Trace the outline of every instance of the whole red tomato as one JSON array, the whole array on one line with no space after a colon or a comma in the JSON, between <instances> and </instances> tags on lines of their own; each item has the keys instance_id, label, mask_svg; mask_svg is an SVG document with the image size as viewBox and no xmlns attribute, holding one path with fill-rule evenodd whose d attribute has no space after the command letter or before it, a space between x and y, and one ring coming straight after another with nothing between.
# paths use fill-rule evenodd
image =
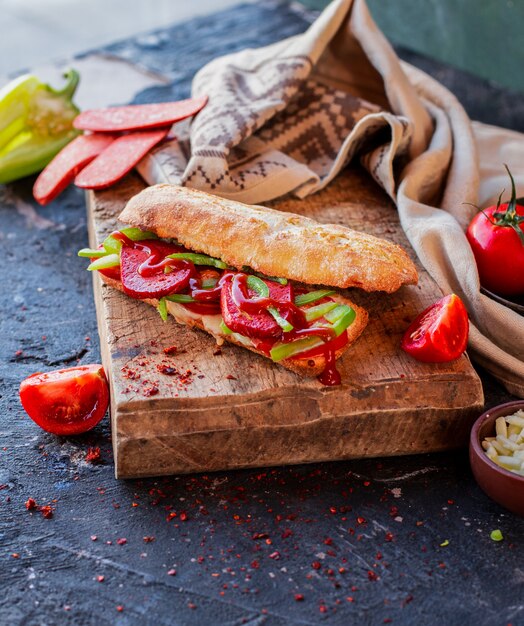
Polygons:
<instances>
[{"instance_id":1,"label":"whole red tomato","mask_svg":"<svg viewBox=\"0 0 524 626\"><path fill-rule=\"evenodd\" d=\"M498 203L480 212L474 217L469 226L466 234L476 260L481 285L493 293L505 296L515 296L524 294L524 200L516 198L516 192L513 178L508 170L512 187L512 195L509 203L500 204L500 198Z\"/></svg>"},{"instance_id":2,"label":"whole red tomato","mask_svg":"<svg viewBox=\"0 0 524 626\"><path fill-rule=\"evenodd\" d=\"M467 347L469 329L468 316L466 309L461 299L456 294L451 294L442 298L419 314L409 326L401 341L401 348L406 352L419 361L436 363L452 361L460 357Z\"/></svg>"},{"instance_id":3,"label":"whole red tomato","mask_svg":"<svg viewBox=\"0 0 524 626\"><path fill-rule=\"evenodd\" d=\"M106 376L102 365L86 365L44 373L35 373L23 381L20 386L20 398L24 408L33 421L46 431L59 435L75 435L88 431L99 423L107 409L109 398L109 390Z\"/></svg>"}]
</instances>

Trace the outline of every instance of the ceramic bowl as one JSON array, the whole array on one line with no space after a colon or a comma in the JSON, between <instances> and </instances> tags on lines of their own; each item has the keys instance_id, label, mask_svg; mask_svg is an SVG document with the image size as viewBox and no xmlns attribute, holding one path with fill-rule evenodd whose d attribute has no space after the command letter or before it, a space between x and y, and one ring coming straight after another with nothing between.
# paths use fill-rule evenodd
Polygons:
<instances>
[{"instance_id":1,"label":"ceramic bowl","mask_svg":"<svg viewBox=\"0 0 524 626\"><path fill-rule=\"evenodd\" d=\"M499 466L489 459L482 448L481 443L486 436L495 436L495 421L498 417L510 415L519 410L524 410L524 399L496 406L483 413L475 422L471 431L469 452L471 467L475 478L480 486L488 496L501 505L516 514L524 517L524 477L511 472Z\"/></svg>"}]
</instances>

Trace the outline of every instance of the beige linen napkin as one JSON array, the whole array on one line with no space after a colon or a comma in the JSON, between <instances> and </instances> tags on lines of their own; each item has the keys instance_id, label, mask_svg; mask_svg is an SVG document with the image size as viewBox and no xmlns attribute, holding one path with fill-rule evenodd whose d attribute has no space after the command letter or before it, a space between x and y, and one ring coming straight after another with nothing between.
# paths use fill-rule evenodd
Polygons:
<instances>
[{"instance_id":1,"label":"beige linen napkin","mask_svg":"<svg viewBox=\"0 0 524 626\"><path fill-rule=\"evenodd\" d=\"M445 293L455 292L465 301L471 318L469 353L517 395L524 397L524 317L481 294L475 263L463 231L476 211L466 203L490 203L507 184L503 162L516 174L517 192L524 196L524 135L471 122L455 97L427 74L398 60L392 48L371 19L364 0L334 0L305 33L261 49L243 51L214 60L197 73L193 82L193 96L208 94L209 103L190 126L177 127L179 140L163 145L140 163L139 170L148 183L169 182L195 187L248 203L258 203L290 193L302 198L325 187L356 154L374 178L396 202L402 226L421 261Z\"/></svg>"}]
</instances>

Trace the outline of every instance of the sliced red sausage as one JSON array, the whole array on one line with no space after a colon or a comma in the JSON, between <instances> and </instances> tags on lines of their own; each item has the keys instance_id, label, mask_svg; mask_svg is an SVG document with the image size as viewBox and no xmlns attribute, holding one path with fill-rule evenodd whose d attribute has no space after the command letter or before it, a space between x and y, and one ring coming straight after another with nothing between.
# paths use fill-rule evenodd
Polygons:
<instances>
[{"instance_id":1,"label":"sliced red sausage","mask_svg":"<svg viewBox=\"0 0 524 626\"><path fill-rule=\"evenodd\" d=\"M170 126L174 123L196 114L207 104L207 96L202 97L174 102L149 104L141 105L132 105L91 110L80 113L74 120L74 127L78 129L106 132L141 130L158 128Z\"/></svg>"},{"instance_id":2,"label":"sliced red sausage","mask_svg":"<svg viewBox=\"0 0 524 626\"><path fill-rule=\"evenodd\" d=\"M82 135L77 137L62 149L40 174L35 182L33 189L34 198L42 205L48 204L64 190L74 179L76 175L114 141L115 136L111 134L96 134Z\"/></svg>"},{"instance_id":3,"label":"sliced red sausage","mask_svg":"<svg viewBox=\"0 0 524 626\"><path fill-rule=\"evenodd\" d=\"M173 253L185 251L179 246L156 240L144 240L135 243L134 247L123 245L120 254L120 263L121 279L124 292L130 296L137 299L152 298L160 298L167 295L179 292L189 285L189 281L195 272L194 266L190 263L183 265L180 269L174 268L169 273L165 273L162 263L166 256ZM144 275L139 272L140 267L147 261L159 267L155 270L150 270Z\"/></svg>"},{"instance_id":4,"label":"sliced red sausage","mask_svg":"<svg viewBox=\"0 0 524 626\"><path fill-rule=\"evenodd\" d=\"M137 132L121 136L112 142L106 150L102 152L99 156L80 172L75 179L75 185L82 188L93 189L103 189L115 183L128 173L146 154L168 134L169 128L160 130Z\"/></svg>"},{"instance_id":5,"label":"sliced red sausage","mask_svg":"<svg viewBox=\"0 0 524 626\"><path fill-rule=\"evenodd\" d=\"M221 293L221 309L223 318L226 325L229 329L244 336L256 339L261 339L273 337L278 337L282 334L282 330L271 314L266 311L254 314L249 314L243 311L238 307L233 299L232 292L232 279L226 280ZM288 302L292 301L292 288L291 284L284 285L268 280L264 280L269 289L270 298L278 302ZM253 290L249 289L249 294L252 298L259 296Z\"/></svg>"}]
</instances>

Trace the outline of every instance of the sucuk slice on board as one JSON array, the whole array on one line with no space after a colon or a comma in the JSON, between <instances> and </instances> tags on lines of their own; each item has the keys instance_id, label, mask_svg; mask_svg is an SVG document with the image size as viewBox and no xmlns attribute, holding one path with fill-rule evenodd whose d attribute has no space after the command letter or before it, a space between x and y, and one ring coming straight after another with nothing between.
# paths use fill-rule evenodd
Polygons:
<instances>
[{"instance_id":1,"label":"sucuk slice on board","mask_svg":"<svg viewBox=\"0 0 524 626\"><path fill-rule=\"evenodd\" d=\"M143 105L132 105L91 110L80 113L74 120L74 127L78 129L105 132L141 130L165 127L198 113L207 103L207 96L175 102L147 104Z\"/></svg>"},{"instance_id":2,"label":"sucuk slice on board","mask_svg":"<svg viewBox=\"0 0 524 626\"><path fill-rule=\"evenodd\" d=\"M104 189L115 183L128 173L154 146L167 136L170 129L166 128L161 130L137 132L121 136L112 142L109 147L98 156L92 163L82 170L75 180L75 185L82 188L91 189Z\"/></svg>"},{"instance_id":3,"label":"sucuk slice on board","mask_svg":"<svg viewBox=\"0 0 524 626\"><path fill-rule=\"evenodd\" d=\"M71 183L79 172L109 146L116 139L114 134L96 134L82 135L77 137L63 148L38 176L33 188L33 196L39 204L46 205L56 197Z\"/></svg>"}]
</instances>

